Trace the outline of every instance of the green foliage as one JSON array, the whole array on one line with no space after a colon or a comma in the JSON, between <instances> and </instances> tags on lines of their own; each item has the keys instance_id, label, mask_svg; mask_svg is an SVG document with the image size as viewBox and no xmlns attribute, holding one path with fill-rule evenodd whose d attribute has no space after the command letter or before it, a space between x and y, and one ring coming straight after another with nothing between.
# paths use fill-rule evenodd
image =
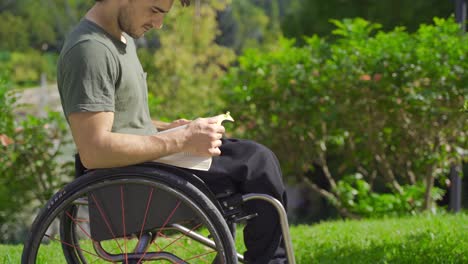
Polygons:
<instances>
[{"instance_id":1,"label":"green foliage","mask_svg":"<svg viewBox=\"0 0 468 264\"><path fill-rule=\"evenodd\" d=\"M437 263L448 263L459 264L468 262L468 238L466 234L468 230L468 214L421 216L408 218L353 221L324 222L313 226L300 225L290 227L296 263L300 264L317 263L349 264L358 263L412 263L416 264ZM7 264L19 263L22 249L22 245L0 245L0 261ZM50 256L57 256L55 263L61 263L61 246L56 243L50 243ZM242 229L237 228L236 247L239 253L244 252L245 248L242 241Z\"/></svg>"},{"instance_id":2,"label":"green foliage","mask_svg":"<svg viewBox=\"0 0 468 264\"><path fill-rule=\"evenodd\" d=\"M53 49L60 45L71 26L77 23L80 18L88 8L92 6L93 0L71 0L67 1L55 0L45 0L41 1L31 0L23 0L21 1L8 1L4 4L0 4L0 17L3 23L0 26L0 39L2 39L0 46L0 50L17 51L23 51L31 48L43 51Z\"/></svg>"},{"instance_id":3,"label":"green foliage","mask_svg":"<svg viewBox=\"0 0 468 264\"><path fill-rule=\"evenodd\" d=\"M303 36L311 36L315 34L322 36L330 36L330 33L333 29L333 25L328 23L329 19L334 19L341 20L347 18L361 17L369 21L374 21L382 25L384 30L390 30L396 27L403 26L411 32L416 31L421 23L430 23L433 17L447 17L454 12L454 2L450 1L426 0L405 0L383 1L353 0L332 0L328 1L312 0L290 0L287 10L282 18L282 29L285 36L292 38L302 39Z\"/></svg>"},{"instance_id":4,"label":"green foliage","mask_svg":"<svg viewBox=\"0 0 468 264\"><path fill-rule=\"evenodd\" d=\"M468 122L462 109L468 96L468 59L467 36L462 34L457 24L451 19L436 19L434 25L422 25L417 32L410 34L399 27L390 32L376 31L380 27L361 19L335 21L337 40L331 44L316 36L306 39L305 47L296 47L294 41L284 39L276 51L249 50L239 60L239 67L233 68L224 83L227 108L231 107L232 114L237 120L237 136L255 139L271 147L279 157L287 175L303 176L317 165L326 177L330 188L322 188L321 194L331 201L337 198L336 181L346 174L361 173L374 191L394 192L402 195L405 191L402 185L426 185L425 202L429 201L434 178L446 176L451 163L459 163L466 148L466 134ZM314 180L301 178L316 191L321 187L314 185ZM426 203L424 207L428 209L431 203Z\"/></svg>"},{"instance_id":5,"label":"green foliage","mask_svg":"<svg viewBox=\"0 0 468 264\"><path fill-rule=\"evenodd\" d=\"M21 87L34 86L39 85L41 78L41 74L45 74L49 79L54 80L56 75L56 62L58 55L51 53L46 53L42 54L38 51L29 49L30 50L19 52L18 51L12 52L6 52L0 53L0 71L8 75L12 82Z\"/></svg>"},{"instance_id":6,"label":"green foliage","mask_svg":"<svg viewBox=\"0 0 468 264\"><path fill-rule=\"evenodd\" d=\"M237 26L233 43L226 43L227 45L232 47L239 52L247 48L259 48L257 47L267 48L271 45L275 45L277 40L282 34L279 23L278 5L276 1L260 1L261 4L256 1L232 1L232 9L234 20ZM224 21L219 21L221 26Z\"/></svg>"},{"instance_id":7,"label":"green foliage","mask_svg":"<svg viewBox=\"0 0 468 264\"><path fill-rule=\"evenodd\" d=\"M67 127L59 113L51 112L44 119L32 116L26 116L20 121L14 112L17 106L15 92L9 89L7 84L3 79L0 83L0 192L0 241L10 241L18 239L17 228L25 221L29 221L28 217L45 203L69 178L73 172L73 167L71 163L59 163L57 158L61 153L61 146L69 142L65 136L67 132Z\"/></svg>"},{"instance_id":8,"label":"green foliage","mask_svg":"<svg viewBox=\"0 0 468 264\"><path fill-rule=\"evenodd\" d=\"M222 102L219 97L219 80L225 73L227 67L234 60L234 52L227 48L217 45L214 41L217 34L216 11L225 8L225 3L213 0L202 4L198 9L184 9L176 4L165 19L165 24L159 36L161 47L153 54L146 50L140 50L139 56L144 67L148 73L148 85L151 93L150 100L150 110L157 119L170 120L182 117L187 118L195 118L201 116L218 114L219 109L222 108Z\"/></svg>"},{"instance_id":9,"label":"green foliage","mask_svg":"<svg viewBox=\"0 0 468 264\"><path fill-rule=\"evenodd\" d=\"M13 15L9 12L0 13L0 21L3 21L0 25L0 39L2 40L0 43L0 50L25 49L28 47L28 32L26 22L21 17Z\"/></svg>"},{"instance_id":10,"label":"green foliage","mask_svg":"<svg viewBox=\"0 0 468 264\"><path fill-rule=\"evenodd\" d=\"M341 201L341 204L352 213L365 217L401 216L411 214L416 214L424 209L425 186L419 184L415 185L402 185L402 193L381 193L373 192L369 183L364 180L362 175L358 173L356 174L343 177L337 184L336 192L338 197ZM444 192L441 188L433 188L431 192L432 200L436 201L441 199Z\"/></svg>"}]
</instances>

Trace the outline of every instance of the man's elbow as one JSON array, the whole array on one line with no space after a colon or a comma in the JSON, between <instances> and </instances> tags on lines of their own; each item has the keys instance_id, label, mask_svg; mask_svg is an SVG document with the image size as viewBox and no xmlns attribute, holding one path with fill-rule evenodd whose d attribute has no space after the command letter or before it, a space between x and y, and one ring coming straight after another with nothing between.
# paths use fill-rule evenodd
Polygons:
<instances>
[{"instance_id":1,"label":"man's elbow","mask_svg":"<svg viewBox=\"0 0 468 264\"><path fill-rule=\"evenodd\" d=\"M85 168L90 169L95 169L99 168L99 165L96 156L93 152L92 150L84 150L84 149L79 151L80 158L82 163Z\"/></svg>"},{"instance_id":2,"label":"man's elbow","mask_svg":"<svg viewBox=\"0 0 468 264\"><path fill-rule=\"evenodd\" d=\"M93 169L104 168L106 167L104 157L108 156L106 154L105 156L102 146L99 144L93 144L89 143L91 144L86 144L86 146L81 146L79 149L80 158L83 165L85 167L88 169Z\"/></svg>"},{"instance_id":3,"label":"man's elbow","mask_svg":"<svg viewBox=\"0 0 468 264\"><path fill-rule=\"evenodd\" d=\"M84 136L75 138L75 142L79 153L82 164L88 169L106 168L106 158L109 154L108 138L106 134L95 133L91 136L84 137Z\"/></svg>"}]
</instances>

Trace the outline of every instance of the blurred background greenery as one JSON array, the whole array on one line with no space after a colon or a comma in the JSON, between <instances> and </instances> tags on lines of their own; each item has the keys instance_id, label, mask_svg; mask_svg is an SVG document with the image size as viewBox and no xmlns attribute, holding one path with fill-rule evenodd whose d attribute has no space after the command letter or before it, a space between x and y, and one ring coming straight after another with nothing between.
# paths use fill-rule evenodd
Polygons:
<instances>
[{"instance_id":1,"label":"blurred background greenery","mask_svg":"<svg viewBox=\"0 0 468 264\"><path fill-rule=\"evenodd\" d=\"M435 213L447 210L450 167L466 168L467 152L468 40L453 19L454 1L420 0L372 1L368 0L200 0L187 9L176 4L166 18L163 29L149 33L137 41L141 63L148 73L149 103L153 118L167 121L177 118L194 118L229 111L237 121L228 127L228 135L254 139L273 149L281 161L291 198L290 219L295 223L307 223L336 218L360 218L411 215L427 211ZM0 242L13 242L22 240L34 214L54 192L73 178L72 143L57 100L55 84L57 58L67 34L93 4L94 0L1 0L0 5L0 183ZM464 204L467 205L467 184L464 180Z\"/></svg>"}]
</instances>

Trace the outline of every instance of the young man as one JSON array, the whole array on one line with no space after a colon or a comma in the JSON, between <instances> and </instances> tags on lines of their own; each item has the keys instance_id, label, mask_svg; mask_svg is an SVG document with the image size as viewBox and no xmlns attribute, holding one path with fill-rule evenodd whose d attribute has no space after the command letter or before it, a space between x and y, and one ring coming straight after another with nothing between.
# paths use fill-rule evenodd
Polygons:
<instances>
[{"instance_id":1,"label":"young man","mask_svg":"<svg viewBox=\"0 0 468 264\"><path fill-rule=\"evenodd\" d=\"M134 39L139 37L152 28L161 28L164 16L170 10L174 0L98 0L67 38L58 62L58 84L63 110L71 128L72 134L83 164L87 169L118 167L141 163L182 151L190 152L201 155L213 156L213 162L209 171L200 171L194 172L216 193L227 187L235 188L240 193L265 193L273 196L285 204L286 197L279 165L275 155L262 145L247 140L221 139L225 130L222 125L217 125L217 118L200 118L193 121L179 120L169 123L152 121L148 112L146 76L137 57ZM247 211L257 212L258 216L248 221L244 231L244 238L247 249L244 257L247 263L286 263L277 214L273 207L261 201L246 203ZM187 123L187 128L157 135L157 131L179 126ZM188 4L188 0L181 0L183 4Z\"/></svg>"}]
</instances>

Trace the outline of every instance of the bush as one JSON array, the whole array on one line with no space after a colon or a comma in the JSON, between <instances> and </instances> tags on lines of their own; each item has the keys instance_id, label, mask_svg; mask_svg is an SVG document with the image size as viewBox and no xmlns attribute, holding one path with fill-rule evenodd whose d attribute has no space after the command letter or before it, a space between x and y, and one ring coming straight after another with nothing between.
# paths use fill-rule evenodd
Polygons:
<instances>
[{"instance_id":1,"label":"bush","mask_svg":"<svg viewBox=\"0 0 468 264\"><path fill-rule=\"evenodd\" d=\"M232 69L225 81L225 99L231 107L233 116L240 120L236 123L238 136L253 138L271 147L279 157L287 175L293 175L326 198L339 209L341 214L351 216L337 189L337 182L345 175L360 173L369 185L370 192L404 194L406 185L425 186L421 208L433 209L432 197L434 181L445 177L451 164L460 163L466 150L466 133L468 126L463 108L468 96L468 61L465 56L468 52L468 36L462 33L458 24L452 19L436 19L434 25L421 25L417 32L410 34L399 28L389 32L377 31L381 26L361 19L334 21L336 28L333 32L337 37L336 42L329 42L316 36L306 39L307 45L300 47L295 46L293 40L283 40L276 51L270 52L251 50L239 59L239 67ZM322 177L324 182L317 181L318 176ZM305 175L315 175L315 179Z\"/></svg>"},{"instance_id":2,"label":"bush","mask_svg":"<svg viewBox=\"0 0 468 264\"><path fill-rule=\"evenodd\" d=\"M33 50L26 50L28 51L0 52L0 72L7 74L12 82L21 87L38 86L41 80L41 74L45 73L48 78L55 78L56 74L56 64L57 56L56 54L48 53L41 54L40 52Z\"/></svg>"},{"instance_id":3,"label":"bush","mask_svg":"<svg viewBox=\"0 0 468 264\"><path fill-rule=\"evenodd\" d=\"M416 214L422 210L425 192L425 186L420 184L412 185L401 185L402 193L378 193L371 190L369 183L365 181L359 172L354 175L347 175L337 182L336 193L342 206L354 214L365 217L402 216L408 214ZM437 188L433 188L431 194L432 200L441 200L444 190Z\"/></svg>"},{"instance_id":4,"label":"bush","mask_svg":"<svg viewBox=\"0 0 468 264\"><path fill-rule=\"evenodd\" d=\"M29 116L20 121L13 111L17 106L15 92L9 89L6 82L0 79L0 201L0 241L14 241L20 239L17 233L25 221L29 224L29 217L55 193L73 173L72 163L60 163L57 159L62 153L60 147L68 142L66 135L67 127L59 113L51 112L44 118Z\"/></svg>"}]
</instances>

